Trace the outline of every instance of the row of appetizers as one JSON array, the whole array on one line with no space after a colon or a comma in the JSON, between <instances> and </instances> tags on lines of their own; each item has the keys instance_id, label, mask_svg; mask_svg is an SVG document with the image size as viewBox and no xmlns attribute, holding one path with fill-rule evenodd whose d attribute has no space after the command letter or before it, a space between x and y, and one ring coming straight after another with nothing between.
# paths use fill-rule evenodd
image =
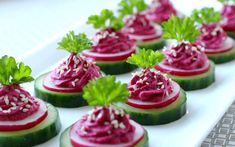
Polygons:
<instances>
[{"instance_id":1,"label":"row of appetizers","mask_svg":"<svg viewBox=\"0 0 235 147\"><path fill-rule=\"evenodd\" d=\"M190 17L179 18L170 14L179 14L168 0L154 1L146 11L147 6L143 0L122 0L119 5L119 15L115 16L112 11L105 9L100 14L89 17L87 24L93 24L94 28L100 29L91 42L84 33L76 34L72 31L65 36L58 44L60 49L64 49L71 53L69 57L51 72L42 75L35 80L35 97L21 87L19 84L32 81L31 68L21 63L17 63L13 57L3 56L0 61L0 147L32 146L47 141L59 133L61 126L58 112L54 106L70 108L89 105L94 107L90 113L85 115L62 133L60 140L60 147L141 147L148 146L148 132L140 125L154 125L165 124L181 118L186 112L186 94L184 90L192 90L204 88L212 84L215 80L215 66L213 62L222 63L230 61L235 58L234 40L227 36L226 32L221 28L221 23L229 25L223 29L229 28L230 35L234 27L232 19L235 9L235 4L226 4L222 13L223 18L230 18L221 22L221 15L212 8L204 8L200 10L194 10ZM128 84L117 83L114 76L105 75L110 74L119 74L132 71L138 67L142 69L134 73ZM165 46L165 39L175 39L176 41ZM160 53L154 50L164 48ZM159 26L153 22L161 23Z\"/></svg>"}]
</instances>

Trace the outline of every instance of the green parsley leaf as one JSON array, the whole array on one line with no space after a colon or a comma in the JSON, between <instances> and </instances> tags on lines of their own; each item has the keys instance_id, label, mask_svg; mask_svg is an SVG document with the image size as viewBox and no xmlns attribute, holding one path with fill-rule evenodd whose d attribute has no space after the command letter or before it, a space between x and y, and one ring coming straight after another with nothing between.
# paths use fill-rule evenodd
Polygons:
<instances>
[{"instance_id":1,"label":"green parsley leaf","mask_svg":"<svg viewBox=\"0 0 235 147\"><path fill-rule=\"evenodd\" d=\"M217 22L221 20L221 16L219 12L215 11L214 8L206 8L206 7L199 10L195 10L197 9L193 10L193 11L191 15L191 17L195 22L208 24L210 23Z\"/></svg>"},{"instance_id":2,"label":"green parsley leaf","mask_svg":"<svg viewBox=\"0 0 235 147\"><path fill-rule=\"evenodd\" d=\"M120 81L116 82L116 77L114 76L107 76L105 77L101 77L101 78L89 81L89 83L84 87L83 92L83 98L87 101L90 106L107 106L112 103L121 102L126 102L129 95L129 92L127 88L127 84L122 84Z\"/></svg>"},{"instance_id":3,"label":"green parsley leaf","mask_svg":"<svg viewBox=\"0 0 235 147\"><path fill-rule=\"evenodd\" d=\"M195 23L191 18L187 17L186 17L183 19L180 18L176 16L171 16L171 17L167 22L163 22L163 27L164 33L163 38L168 39L175 39L179 42L183 41L183 40L191 42L194 42L200 34L200 32L195 25Z\"/></svg>"},{"instance_id":4,"label":"green parsley leaf","mask_svg":"<svg viewBox=\"0 0 235 147\"><path fill-rule=\"evenodd\" d=\"M66 50L71 53L76 53L76 54L84 50L91 48L92 43L91 43L90 39L88 39L85 33L81 33L77 35L75 35L74 31L70 31L66 36L62 38L62 39L58 44L58 49L61 49Z\"/></svg>"},{"instance_id":5,"label":"green parsley leaf","mask_svg":"<svg viewBox=\"0 0 235 147\"><path fill-rule=\"evenodd\" d=\"M224 4L229 3L235 3L235 0L217 0L220 2Z\"/></svg>"},{"instance_id":6,"label":"green parsley leaf","mask_svg":"<svg viewBox=\"0 0 235 147\"><path fill-rule=\"evenodd\" d=\"M124 23L121 18L119 18L115 16L114 15L112 11L107 9L105 9L101 11L100 15L93 15L88 18L87 23L88 24L92 24L94 28L99 29L113 28L114 29L117 31L121 29L124 25Z\"/></svg>"},{"instance_id":7,"label":"green parsley leaf","mask_svg":"<svg viewBox=\"0 0 235 147\"><path fill-rule=\"evenodd\" d=\"M134 64L141 67L142 68L152 68L157 64L161 62L165 57L163 54L157 51L155 53L153 50L149 49L145 50L147 49L141 49L138 53L130 55L132 56L127 59L127 63Z\"/></svg>"},{"instance_id":8,"label":"green parsley leaf","mask_svg":"<svg viewBox=\"0 0 235 147\"><path fill-rule=\"evenodd\" d=\"M5 55L0 60L0 82L2 85L6 85L19 84L32 81L33 80L34 80L32 76L31 75L32 70L31 69L29 66L24 65L24 63L20 62L21 63L16 63L15 59L13 57L9 57Z\"/></svg>"},{"instance_id":9,"label":"green parsley leaf","mask_svg":"<svg viewBox=\"0 0 235 147\"><path fill-rule=\"evenodd\" d=\"M148 6L145 2L144 0L123 0L117 5L119 5L119 9L118 10L121 17L135 13L136 11L139 12L144 11Z\"/></svg>"}]
</instances>

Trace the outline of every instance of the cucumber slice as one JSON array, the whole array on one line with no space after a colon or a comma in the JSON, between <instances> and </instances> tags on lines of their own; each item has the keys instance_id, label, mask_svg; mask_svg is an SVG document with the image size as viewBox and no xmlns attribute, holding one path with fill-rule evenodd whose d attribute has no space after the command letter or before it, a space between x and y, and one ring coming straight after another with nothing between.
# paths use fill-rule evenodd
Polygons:
<instances>
[{"instance_id":1,"label":"cucumber slice","mask_svg":"<svg viewBox=\"0 0 235 147\"><path fill-rule=\"evenodd\" d=\"M42 75L35 80L34 89L36 97L37 97L43 100L48 102L57 107L73 108L76 107L86 106L87 104L87 103L82 97L82 93L80 92L65 93L59 92L50 91L44 88L43 85L43 81L45 77L46 77L48 73Z\"/></svg>"},{"instance_id":2,"label":"cucumber slice","mask_svg":"<svg viewBox=\"0 0 235 147\"><path fill-rule=\"evenodd\" d=\"M180 119L186 112L186 95L184 91L182 89L180 93L180 94L176 101L165 107L159 108L150 109L146 109L136 108L131 106L127 104L119 103L116 104L116 106L122 109L130 115L131 119L143 125L157 125L169 123L176 120Z\"/></svg>"},{"instance_id":3,"label":"cucumber slice","mask_svg":"<svg viewBox=\"0 0 235 147\"><path fill-rule=\"evenodd\" d=\"M52 138L58 134L61 128L61 126L58 112L55 107L51 106L53 105L48 104L48 115L45 119L45 120L40 123L36 126L32 128L25 130L18 131L4 132L0 132L0 147L28 147L43 143L44 142L45 142Z\"/></svg>"},{"instance_id":4,"label":"cucumber slice","mask_svg":"<svg viewBox=\"0 0 235 147\"><path fill-rule=\"evenodd\" d=\"M132 71L138 67L135 65L130 64L125 61L127 60L122 60L124 61L107 62L100 62L96 61L96 65L99 66L102 71L106 74L111 74L111 75L127 73L131 71Z\"/></svg>"},{"instance_id":5,"label":"cucumber slice","mask_svg":"<svg viewBox=\"0 0 235 147\"><path fill-rule=\"evenodd\" d=\"M202 89L207 87L212 84L215 80L215 67L214 63L210 61L210 67L208 71L202 74L190 76L177 76L168 74L168 78L169 77L173 80L177 82L181 87L182 88L187 91L192 90Z\"/></svg>"},{"instance_id":6,"label":"cucumber slice","mask_svg":"<svg viewBox=\"0 0 235 147\"><path fill-rule=\"evenodd\" d=\"M143 48L148 49L153 49L154 51L159 50L161 50L165 45L165 41L162 39L155 39L157 40L149 41L141 42L137 42L137 46L141 49Z\"/></svg>"},{"instance_id":7,"label":"cucumber slice","mask_svg":"<svg viewBox=\"0 0 235 147\"><path fill-rule=\"evenodd\" d=\"M227 35L233 38L234 40L235 38L235 31L226 31Z\"/></svg>"},{"instance_id":8,"label":"cucumber slice","mask_svg":"<svg viewBox=\"0 0 235 147\"><path fill-rule=\"evenodd\" d=\"M61 134L60 139L60 147L73 147L70 141L69 134L71 127L68 128ZM145 129L145 134L143 139L136 145L133 147L146 147L150 146L148 144L148 135L146 130Z\"/></svg>"},{"instance_id":9,"label":"cucumber slice","mask_svg":"<svg viewBox=\"0 0 235 147\"><path fill-rule=\"evenodd\" d=\"M218 64L227 62L231 61L235 59L235 48L232 49L226 52L215 54L207 54L208 58L214 62L214 63Z\"/></svg>"}]
</instances>

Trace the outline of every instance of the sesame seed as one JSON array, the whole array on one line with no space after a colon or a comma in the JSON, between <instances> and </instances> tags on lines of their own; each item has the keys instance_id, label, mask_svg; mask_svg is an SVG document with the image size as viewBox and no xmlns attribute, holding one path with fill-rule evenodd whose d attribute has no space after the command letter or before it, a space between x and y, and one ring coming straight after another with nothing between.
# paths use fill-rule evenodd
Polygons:
<instances>
[{"instance_id":1,"label":"sesame seed","mask_svg":"<svg viewBox=\"0 0 235 147\"><path fill-rule=\"evenodd\" d=\"M3 110L0 106L0 111L2 111Z\"/></svg>"},{"instance_id":2,"label":"sesame seed","mask_svg":"<svg viewBox=\"0 0 235 147\"><path fill-rule=\"evenodd\" d=\"M106 132L109 134L113 133L109 130L109 131Z\"/></svg>"},{"instance_id":3,"label":"sesame seed","mask_svg":"<svg viewBox=\"0 0 235 147\"><path fill-rule=\"evenodd\" d=\"M164 89L165 86L163 85L162 84L161 89Z\"/></svg>"},{"instance_id":4,"label":"sesame seed","mask_svg":"<svg viewBox=\"0 0 235 147\"><path fill-rule=\"evenodd\" d=\"M127 127L121 122L119 125L119 126L121 129L125 129Z\"/></svg>"},{"instance_id":5,"label":"sesame seed","mask_svg":"<svg viewBox=\"0 0 235 147\"><path fill-rule=\"evenodd\" d=\"M22 108L22 112L28 112L29 109L24 108L23 110Z\"/></svg>"},{"instance_id":6,"label":"sesame seed","mask_svg":"<svg viewBox=\"0 0 235 147\"><path fill-rule=\"evenodd\" d=\"M17 93L21 93L19 89L15 89L15 90Z\"/></svg>"},{"instance_id":7,"label":"sesame seed","mask_svg":"<svg viewBox=\"0 0 235 147\"><path fill-rule=\"evenodd\" d=\"M71 82L71 83L74 88L76 86L74 81Z\"/></svg>"},{"instance_id":8,"label":"sesame seed","mask_svg":"<svg viewBox=\"0 0 235 147\"><path fill-rule=\"evenodd\" d=\"M13 99L15 102L19 100L15 97L13 97Z\"/></svg>"},{"instance_id":9,"label":"sesame seed","mask_svg":"<svg viewBox=\"0 0 235 147\"><path fill-rule=\"evenodd\" d=\"M27 104L24 106L27 108L31 108L31 105Z\"/></svg>"},{"instance_id":10,"label":"sesame seed","mask_svg":"<svg viewBox=\"0 0 235 147\"><path fill-rule=\"evenodd\" d=\"M112 112L110 115L110 119L113 120L114 120L114 114Z\"/></svg>"},{"instance_id":11,"label":"sesame seed","mask_svg":"<svg viewBox=\"0 0 235 147\"><path fill-rule=\"evenodd\" d=\"M25 98L25 95L24 94L20 94L20 97Z\"/></svg>"},{"instance_id":12,"label":"sesame seed","mask_svg":"<svg viewBox=\"0 0 235 147\"><path fill-rule=\"evenodd\" d=\"M157 85L162 85L164 83L162 82L158 82Z\"/></svg>"},{"instance_id":13,"label":"sesame seed","mask_svg":"<svg viewBox=\"0 0 235 147\"><path fill-rule=\"evenodd\" d=\"M1 100L5 97L1 96L0 99Z\"/></svg>"},{"instance_id":14,"label":"sesame seed","mask_svg":"<svg viewBox=\"0 0 235 147\"><path fill-rule=\"evenodd\" d=\"M12 106L14 107L11 107L12 110L16 110L16 106Z\"/></svg>"},{"instance_id":15,"label":"sesame seed","mask_svg":"<svg viewBox=\"0 0 235 147\"><path fill-rule=\"evenodd\" d=\"M109 122L106 121L105 120L104 125L109 125Z\"/></svg>"},{"instance_id":16,"label":"sesame seed","mask_svg":"<svg viewBox=\"0 0 235 147\"><path fill-rule=\"evenodd\" d=\"M12 107L13 106L15 106L17 105L13 102L11 102Z\"/></svg>"},{"instance_id":17,"label":"sesame seed","mask_svg":"<svg viewBox=\"0 0 235 147\"><path fill-rule=\"evenodd\" d=\"M4 99L6 105L9 105L9 101L8 96L5 96Z\"/></svg>"}]
</instances>

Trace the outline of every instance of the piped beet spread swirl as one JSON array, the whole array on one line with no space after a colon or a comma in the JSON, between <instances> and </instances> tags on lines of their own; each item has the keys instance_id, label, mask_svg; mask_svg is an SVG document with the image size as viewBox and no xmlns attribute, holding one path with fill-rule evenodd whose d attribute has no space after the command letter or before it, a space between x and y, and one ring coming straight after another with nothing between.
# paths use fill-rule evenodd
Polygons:
<instances>
[{"instance_id":1,"label":"piped beet spread swirl","mask_svg":"<svg viewBox=\"0 0 235 147\"><path fill-rule=\"evenodd\" d=\"M117 32L113 29L110 28L103 30L97 33L96 34L94 38L93 37L93 42L94 44L91 50L90 50L91 52L104 53L116 53L129 50L133 48L134 44L134 40L132 40L125 34L121 32Z\"/></svg>"},{"instance_id":2,"label":"piped beet spread swirl","mask_svg":"<svg viewBox=\"0 0 235 147\"><path fill-rule=\"evenodd\" d=\"M71 88L82 89L88 82L90 80L101 76L101 74L99 68L93 63L87 60L85 59L87 58L80 56L82 55L72 53L67 60L62 63L61 65L51 72L51 74L49 75L53 84L58 87L67 88Z\"/></svg>"},{"instance_id":3,"label":"piped beet spread swirl","mask_svg":"<svg viewBox=\"0 0 235 147\"><path fill-rule=\"evenodd\" d=\"M219 49L224 46L223 45L223 44L227 37L226 33L223 30L219 25L218 23L212 23L210 24L203 24L201 28L200 27L201 34L197 40L196 42L200 44L206 48L207 49Z\"/></svg>"},{"instance_id":4,"label":"piped beet spread swirl","mask_svg":"<svg viewBox=\"0 0 235 147\"><path fill-rule=\"evenodd\" d=\"M152 35L156 34L156 30L157 31L152 23L147 19L145 15L140 13L135 13L137 14L132 15L127 18L126 17L125 26L122 30L124 33L135 35Z\"/></svg>"},{"instance_id":5,"label":"piped beet spread swirl","mask_svg":"<svg viewBox=\"0 0 235 147\"><path fill-rule=\"evenodd\" d=\"M132 141L134 136L135 130L135 128L130 122L129 116L125 114L123 110L119 110L111 106L107 107L102 106L104 107L96 107L90 114L86 115L80 120L76 123L79 123L76 132L78 136L90 142L102 144L115 144L124 143Z\"/></svg>"},{"instance_id":6,"label":"piped beet spread swirl","mask_svg":"<svg viewBox=\"0 0 235 147\"><path fill-rule=\"evenodd\" d=\"M160 23L164 21L166 21L173 15L177 15L177 12L169 0L153 0L149 8L146 12L147 15L150 20L156 23Z\"/></svg>"},{"instance_id":7,"label":"piped beet spread swirl","mask_svg":"<svg viewBox=\"0 0 235 147\"><path fill-rule=\"evenodd\" d=\"M225 31L235 31L235 4L228 4L224 5L224 6L221 12L222 16L221 24L223 27Z\"/></svg>"},{"instance_id":8,"label":"piped beet spread swirl","mask_svg":"<svg viewBox=\"0 0 235 147\"><path fill-rule=\"evenodd\" d=\"M144 69L140 72L138 72L134 74L132 79L128 86L128 88L131 94L129 98L139 100L145 102L157 102L161 101L171 93L172 93L173 89L172 85L171 84L171 80L164 75L158 71L150 69Z\"/></svg>"},{"instance_id":9,"label":"piped beet spread swirl","mask_svg":"<svg viewBox=\"0 0 235 147\"><path fill-rule=\"evenodd\" d=\"M22 120L33 114L38 111L38 110L40 106L39 102L26 91L18 85L16 85L4 86L0 85L0 121L13 121Z\"/></svg>"},{"instance_id":10,"label":"piped beet spread swirl","mask_svg":"<svg viewBox=\"0 0 235 147\"><path fill-rule=\"evenodd\" d=\"M163 64L167 65L174 68L186 70L191 70L198 69L204 67L208 60L207 56L206 55L203 50L205 49L201 46L196 44L192 44L187 42L181 42L181 43L174 45L170 46L170 47L163 50L164 55L165 53L166 58L163 62Z\"/></svg>"}]
</instances>

